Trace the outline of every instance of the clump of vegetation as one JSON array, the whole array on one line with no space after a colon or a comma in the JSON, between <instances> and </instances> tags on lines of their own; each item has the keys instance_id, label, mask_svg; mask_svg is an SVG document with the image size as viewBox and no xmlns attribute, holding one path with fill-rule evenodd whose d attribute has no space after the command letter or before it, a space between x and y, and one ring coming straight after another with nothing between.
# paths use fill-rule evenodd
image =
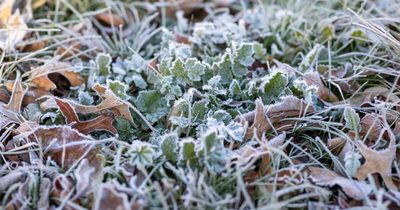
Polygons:
<instances>
[{"instance_id":1,"label":"clump of vegetation","mask_svg":"<svg viewBox=\"0 0 400 210\"><path fill-rule=\"evenodd\" d=\"M398 147L400 136L399 60L400 46L397 1L379 1L333 1L273 0L255 1L217 0L112 1L104 0L34 0L28 1L4 0L0 7L0 49L2 53L0 75L0 207L7 209L270 209L394 209L400 207L399 181L400 177Z\"/></svg>"}]
</instances>

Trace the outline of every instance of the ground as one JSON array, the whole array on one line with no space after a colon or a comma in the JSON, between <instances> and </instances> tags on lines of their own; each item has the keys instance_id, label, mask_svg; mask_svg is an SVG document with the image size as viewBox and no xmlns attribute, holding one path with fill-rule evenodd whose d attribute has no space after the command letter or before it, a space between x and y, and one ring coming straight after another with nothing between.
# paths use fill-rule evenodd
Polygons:
<instances>
[{"instance_id":1,"label":"ground","mask_svg":"<svg viewBox=\"0 0 400 210\"><path fill-rule=\"evenodd\" d=\"M399 163L400 119L400 24L400 2L396 0L314 0L158 0L139 1L119 0L3 0L0 7L0 206L5 209L345 209L400 209L400 168Z\"/></svg>"}]
</instances>

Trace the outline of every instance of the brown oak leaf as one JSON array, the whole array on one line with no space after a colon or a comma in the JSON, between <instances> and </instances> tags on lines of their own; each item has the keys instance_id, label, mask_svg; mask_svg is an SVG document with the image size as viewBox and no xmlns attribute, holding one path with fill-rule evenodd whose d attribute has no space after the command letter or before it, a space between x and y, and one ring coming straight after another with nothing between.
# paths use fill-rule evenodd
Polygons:
<instances>
[{"instance_id":1,"label":"brown oak leaf","mask_svg":"<svg viewBox=\"0 0 400 210\"><path fill-rule=\"evenodd\" d=\"M118 191L118 187L119 185L118 183L113 181L108 181L110 182L103 183L100 185L99 190L95 198L94 205L94 209L114 210L117 209L130 209L130 206L129 201L127 195Z\"/></svg>"},{"instance_id":2,"label":"brown oak leaf","mask_svg":"<svg viewBox=\"0 0 400 210\"><path fill-rule=\"evenodd\" d=\"M0 6L0 47L3 51L8 52L15 50L16 45L22 41L26 35L28 30L28 27L24 19L20 14L19 9L13 12L13 7L16 0L4 0Z\"/></svg>"},{"instance_id":3,"label":"brown oak leaf","mask_svg":"<svg viewBox=\"0 0 400 210\"><path fill-rule=\"evenodd\" d=\"M91 139L89 137L82 134L77 131L69 126L54 126L52 127L40 126L27 137L33 142L38 142L42 147L45 158L49 157L59 164L63 169L68 169L82 159L87 158L90 163L96 162L97 152L95 148L94 150L94 145L90 143Z\"/></svg>"},{"instance_id":4,"label":"brown oak leaf","mask_svg":"<svg viewBox=\"0 0 400 210\"><path fill-rule=\"evenodd\" d=\"M330 170L322 168L316 167L311 166L306 169L309 174L311 179L315 184L323 186L327 186L332 187L336 185L340 186L343 191L349 196L354 199L358 200L362 200L366 196L372 192L373 188L372 186L360 181L353 180L343 177L336 173Z\"/></svg>"},{"instance_id":5,"label":"brown oak leaf","mask_svg":"<svg viewBox=\"0 0 400 210\"><path fill-rule=\"evenodd\" d=\"M113 26L117 27L120 26L124 26L125 24L125 23L124 19L119 16L115 14L110 11L105 11L95 15L95 18L103 24L110 27Z\"/></svg>"},{"instance_id":6,"label":"brown oak leaf","mask_svg":"<svg viewBox=\"0 0 400 210\"><path fill-rule=\"evenodd\" d=\"M309 85L313 85L317 87L318 88L317 93L318 97L323 100L326 101L331 102L335 102L339 101L339 100L335 94L329 89L326 86L321 78L320 74L316 72L308 72L303 75L303 77L304 81Z\"/></svg>"},{"instance_id":7,"label":"brown oak leaf","mask_svg":"<svg viewBox=\"0 0 400 210\"><path fill-rule=\"evenodd\" d=\"M53 81L49 79L48 75L52 73L58 73L64 76L69 82L72 87L78 86L82 84L83 84L83 80L78 73L74 72L72 67L70 64L63 62L50 62L38 67L31 70L31 84L36 87L43 90L48 91L53 90L57 88L57 86Z\"/></svg>"},{"instance_id":8,"label":"brown oak leaf","mask_svg":"<svg viewBox=\"0 0 400 210\"><path fill-rule=\"evenodd\" d=\"M19 117L21 110L22 103L24 95L25 95L26 89L23 88L21 79L20 74L21 73L17 72L17 76L14 82L12 90L12 93L8 103L6 104L0 104L0 112L8 118L16 122L20 122L21 121Z\"/></svg>"},{"instance_id":9,"label":"brown oak leaf","mask_svg":"<svg viewBox=\"0 0 400 210\"><path fill-rule=\"evenodd\" d=\"M133 122L133 119L131 113L129 109L129 105L124 101L117 96L109 89L99 84L95 84L92 89L93 89L101 96L102 100L99 105L87 106L75 103L71 105L73 105L77 113L86 114L100 112L107 109L111 109L113 113L117 115L118 116L122 116L132 122Z\"/></svg>"},{"instance_id":10,"label":"brown oak leaf","mask_svg":"<svg viewBox=\"0 0 400 210\"><path fill-rule=\"evenodd\" d=\"M395 139L394 135L390 129L388 132L390 137L390 141L388 146L386 149L378 151L367 147L363 142L357 141L356 146L357 144L358 149L365 159L364 165L361 165L356 174L357 180L364 180L370 174L376 173L380 174L382 178L388 189L392 189L397 190L397 188L394 183L392 177L392 163L396 156L396 150Z\"/></svg>"},{"instance_id":11,"label":"brown oak leaf","mask_svg":"<svg viewBox=\"0 0 400 210\"><path fill-rule=\"evenodd\" d=\"M108 116L101 115L93 119L85 121L80 121L77 114L70 103L61 99L55 98L55 100L60 110L66 119L67 123L71 124L72 127L76 129L80 132L84 134L88 134L93 132L102 130L107 131L111 133L116 134L117 132L116 128L112 125L114 119Z\"/></svg>"},{"instance_id":12,"label":"brown oak leaf","mask_svg":"<svg viewBox=\"0 0 400 210\"><path fill-rule=\"evenodd\" d=\"M242 119L253 124L246 130L245 138L251 138L255 134L260 138L264 132L271 130L274 126L278 125L278 127L284 128L284 126L292 125L294 123L290 121L282 121L286 118L296 117L300 117L306 113L315 112L315 107L307 105L304 101L293 96L288 96L283 98L282 102L270 105L265 107L261 100L256 100L256 107L255 111L239 116L236 120Z\"/></svg>"}]
</instances>

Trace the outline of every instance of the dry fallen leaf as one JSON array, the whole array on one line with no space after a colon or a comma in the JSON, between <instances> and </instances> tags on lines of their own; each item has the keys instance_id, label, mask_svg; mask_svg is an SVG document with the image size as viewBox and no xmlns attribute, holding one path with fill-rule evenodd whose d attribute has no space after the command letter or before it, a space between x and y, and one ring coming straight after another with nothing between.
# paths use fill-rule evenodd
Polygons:
<instances>
[{"instance_id":1,"label":"dry fallen leaf","mask_svg":"<svg viewBox=\"0 0 400 210\"><path fill-rule=\"evenodd\" d=\"M13 13L12 12L15 0L5 0L0 6L0 47L3 51L8 52L15 50L16 45L23 40L27 32L28 28L25 22L18 9Z\"/></svg>"},{"instance_id":2,"label":"dry fallen leaf","mask_svg":"<svg viewBox=\"0 0 400 210\"><path fill-rule=\"evenodd\" d=\"M110 182L102 183L99 188L99 190L96 196L95 195L94 207L93 209L113 210L117 209L121 210L130 209L130 207L127 195L125 193L121 193L118 191L116 186L120 184L113 181Z\"/></svg>"},{"instance_id":3,"label":"dry fallen leaf","mask_svg":"<svg viewBox=\"0 0 400 210\"><path fill-rule=\"evenodd\" d=\"M95 150L90 138L80 133L76 130L68 126L53 126L51 127L41 126L29 134L28 138L33 142L38 142L42 147L45 158L49 157L59 164L63 169L68 169L78 161L84 158L88 159L90 163L96 162L96 156L97 152Z\"/></svg>"},{"instance_id":4,"label":"dry fallen leaf","mask_svg":"<svg viewBox=\"0 0 400 210\"><path fill-rule=\"evenodd\" d=\"M376 97L380 97L384 98L381 100L388 100L388 102L400 103L400 98L389 90L388 88L379 86L374 86L376 87L372 87L368 88L361 92L355 94L350 98L349 98L347 103L351 104L351 106L355 107L359 107L366 103L372 102Z\"/></svg>"},{"instance_id":5,"label":"dry fallen leaf","mask_svg":"<svg viewBox=\"0 0 400 210\"><path fill-rule=\"evenodd\" d=\"M327 169L316 167L306 167L312 181L318 185L332 187L336 185L340 186L343 191L349 196L354 199L358 200L362 200L366 196L372 192L373 188L372 186L362 182L349 179L341 176Z\"/></svg>"},{"instance_id":6,"label":"dry fallen leaf","mask_svg":"<svg viewBox=\"0 0 400 210\"><path fill-rule=\"evenodd\" d=\"M93 106L87 106L74 103L73 105L77 113L86 114L94 113L104 111L102 110L110 109L118 116L122 116L127 119L133 122L133 119L129 110L129 105L124 101L117 96L109 89L99 84L95 84L92 89L93 89L101 96L102 100L100 104Z\"/></svg>"},{"instance_id":7,"label":"dry fallen leaf","mask_svg":"<svg viewBox=\"0 0 400 210\"><path fill-rule=\"evenodd\" d=\"M113 26L117 27L120 26L124 26L125 22L124 19L117 15L109 11L105 11L101 13L95 15L95 18L103 24L110 27Z\"/></svg>"},{"instance_id":8,"label":"dry fallen leaf","mask_svg":"<svg viewBox=\"0 0 400 210\"><path fill-rule=\"evenodd\" d=\"M60 54L63 59L70 58L80 53L81 51L81 44L78 42L69 42L57 48L57 51L56 51L59 56Z\"/></svg>"},{"instance_id":9,"label":"dry fallen leaf","mask_svg":"<svg viewBox=\"0 0 400 210\"><path fill-rule=\"evenodd\" d=\"M318 72L308 72L303 75L304 80L308 85L312 85L317 87L318 88L317 93L318 97L323 100L326 101L331 102L335 102L339 101L339 100L335 94L330 90L326 87Z\"/></svg>"},{"instance_id":10,"label":"dry fallen leaf","mask_svg":"<svg viewBox=\"0 0 400 210\"><path fill-rule=\"evenodd\" d=\"M378 115L374 114L370 114L368 113L362 118L360 123L361 125L361 129L360 134L365 137L367 137L370 143L373 144L381 138L381 136L385 134L384 131L384 125L382 120Z\"/></svg>"},{"instance_id":11,"label":"dry fallen leaf","mask_svg":"<svg viewBox=\"0 0 400 210\"><path fill-rule=\"evenodd\" d=\"M204 2L204 0L169 0L167 1L166 1L168 6L167 9L167 15L170 16L174 16L176 12L180 10L187 14L190 14Z\"/></svg>"},{"instance_id":12,"label":"dry fallen leaf","mask_svg":"<svg viewBox=\"0 0 400 210\"><path fill-rule=\"evenodd\" d=\"M19 72L17 72L17 76L15 80L13 85L12 92L9 102L6 104L0 104L0 110L2 114L16 122L20 121L19 117L20 111L21 113L21 108L24 95L25 95L26 89L23 88L22 83Z\"/></svg>"},{"instance_id":13,"label":"dry fallen leaf","mask_svg":"<svg viewBox=\"0 0 400 210\"><path fill-rule=\"evenodd\" d=\"M53 81L49 79L48 75L52 73L58 73L64 76L69 82L72 87L81 85L84 81L83 80L78 73L75 73L71 65L67 63L61 62L50 62L31 70L31 84L36 87L43 90L48 91L53 90L57 88L57 86Z\"/></svg>"},{"instance_id":14,"label":"dry fallen leaf","mask_svg":"<svg viewBox=\"0 0 400 210\"><path fill-rule=\"evenodd\" d=\"M254 148L248 145L242 148L238 151L239 157L237 163L242 166L249 164L258 159L261 159L260 167L255 170L248 171L244 177L246 181L253 181L268 174L272 173L272 168L270 167L271 159L271 155L270 148L278 148L283 144L286 137L286 133L281 133L283 134L278 135L267 141L264 138L263 143L259 148Z\"/></svg>"},{"instance_id":15,"label":"dry fallen leaf","mask_svg":"<svg viewBox=\"0 0 400 210\"><path fill-rule=\"evenodd\" d=\"M62 113L66 119L67 123L71 124L72 127L76 129L80 132L84 134L88 134L97 131L104 130L102 131L107 131L113 134L117 134L117 131L112 124L113 122L113 118L107 116L101 115L93 119L85 121L80 121L78 117L78 116L70 103L61 99L55 98L55 100Z\"/></svg>"},{"instance_id":16,"label":"dry fallen leaf","mask_svg":"<svg viewBox=\"0 0 400 210\"><path fill-rule=\"evenodd\" d=\"M40 41L35 41L31 43L24 46L23 47L22 51L25 52L35 52L44 48L47 46L48 42L47 40L41 40L43 41L38 40Z\"/></svg>"},{"instance_id":17,"label":"dry fallen leaf","mask_svg":"<svg viewBox=\"0 0 400 210\"><path fill-rule=\"evenodd\" d=\"M256 100L256 110L248 113L237 118L237 120L243 119L248 122L254 123L247 129L245 136L246 139L253 137L254 133L260 138L264 132L266 132L272 129L274 125L281 125L285 124L290 125L294 122L282 121L286 118L296 117L300 117L307 113L314 112L315 110L313 106L308 106L304 101L293 96L289 96L283 98L282 102L267 106L267 107L264 106L261 100Z\"/></svg>"},{"instance_id":18,"label":"dry fallen leaf","mask_svg":"<svg viewBox=\"0 0 400 210\"><path fill-rule=\"evenodd\" d=\"M392 175L392 164L396 156L396 146L394 134L389 130L388 130L390 138L389 144L387 148L383 150L377 151L373 149L367 147L363 142L359 141L358 140L356 144L360 152L364 156L365 160L364 164L358 169L356 176L358 180L364 180L370 174L376 173L380 174L382 178L388 189L398 190L393 182Z\"/></svg>"}]
</instances>

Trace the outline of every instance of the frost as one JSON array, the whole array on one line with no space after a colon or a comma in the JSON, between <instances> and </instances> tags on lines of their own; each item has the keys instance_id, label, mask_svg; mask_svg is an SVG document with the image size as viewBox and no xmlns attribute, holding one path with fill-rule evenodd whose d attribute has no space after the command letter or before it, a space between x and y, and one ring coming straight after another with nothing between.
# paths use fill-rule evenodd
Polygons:
<instances>
[{"instance_id":1,"label":"frost","mask_svg":"<svg viewBox=\"0 0 400 210\"><path fill-rule=\"evenodd\" d=\"M111 56L109 54L99 53L96 57L96 62L100 77L101 76L108 76L110 73L110 65L112 61Z\"/></svg>"},{"instance_id":2,"label":"frost","mask_svg":"<svg viewBox=\"0 0 400 210\"><path fill-rule=\"evenodd\" d=\"M130 162L134 165L141 165L145 166L150 165L153 163L154 154L154 150L151 145L151 144L139 141L140 140L137 140L133 141L127 153L129 156Z\"/></svg>"}]
</instances>

